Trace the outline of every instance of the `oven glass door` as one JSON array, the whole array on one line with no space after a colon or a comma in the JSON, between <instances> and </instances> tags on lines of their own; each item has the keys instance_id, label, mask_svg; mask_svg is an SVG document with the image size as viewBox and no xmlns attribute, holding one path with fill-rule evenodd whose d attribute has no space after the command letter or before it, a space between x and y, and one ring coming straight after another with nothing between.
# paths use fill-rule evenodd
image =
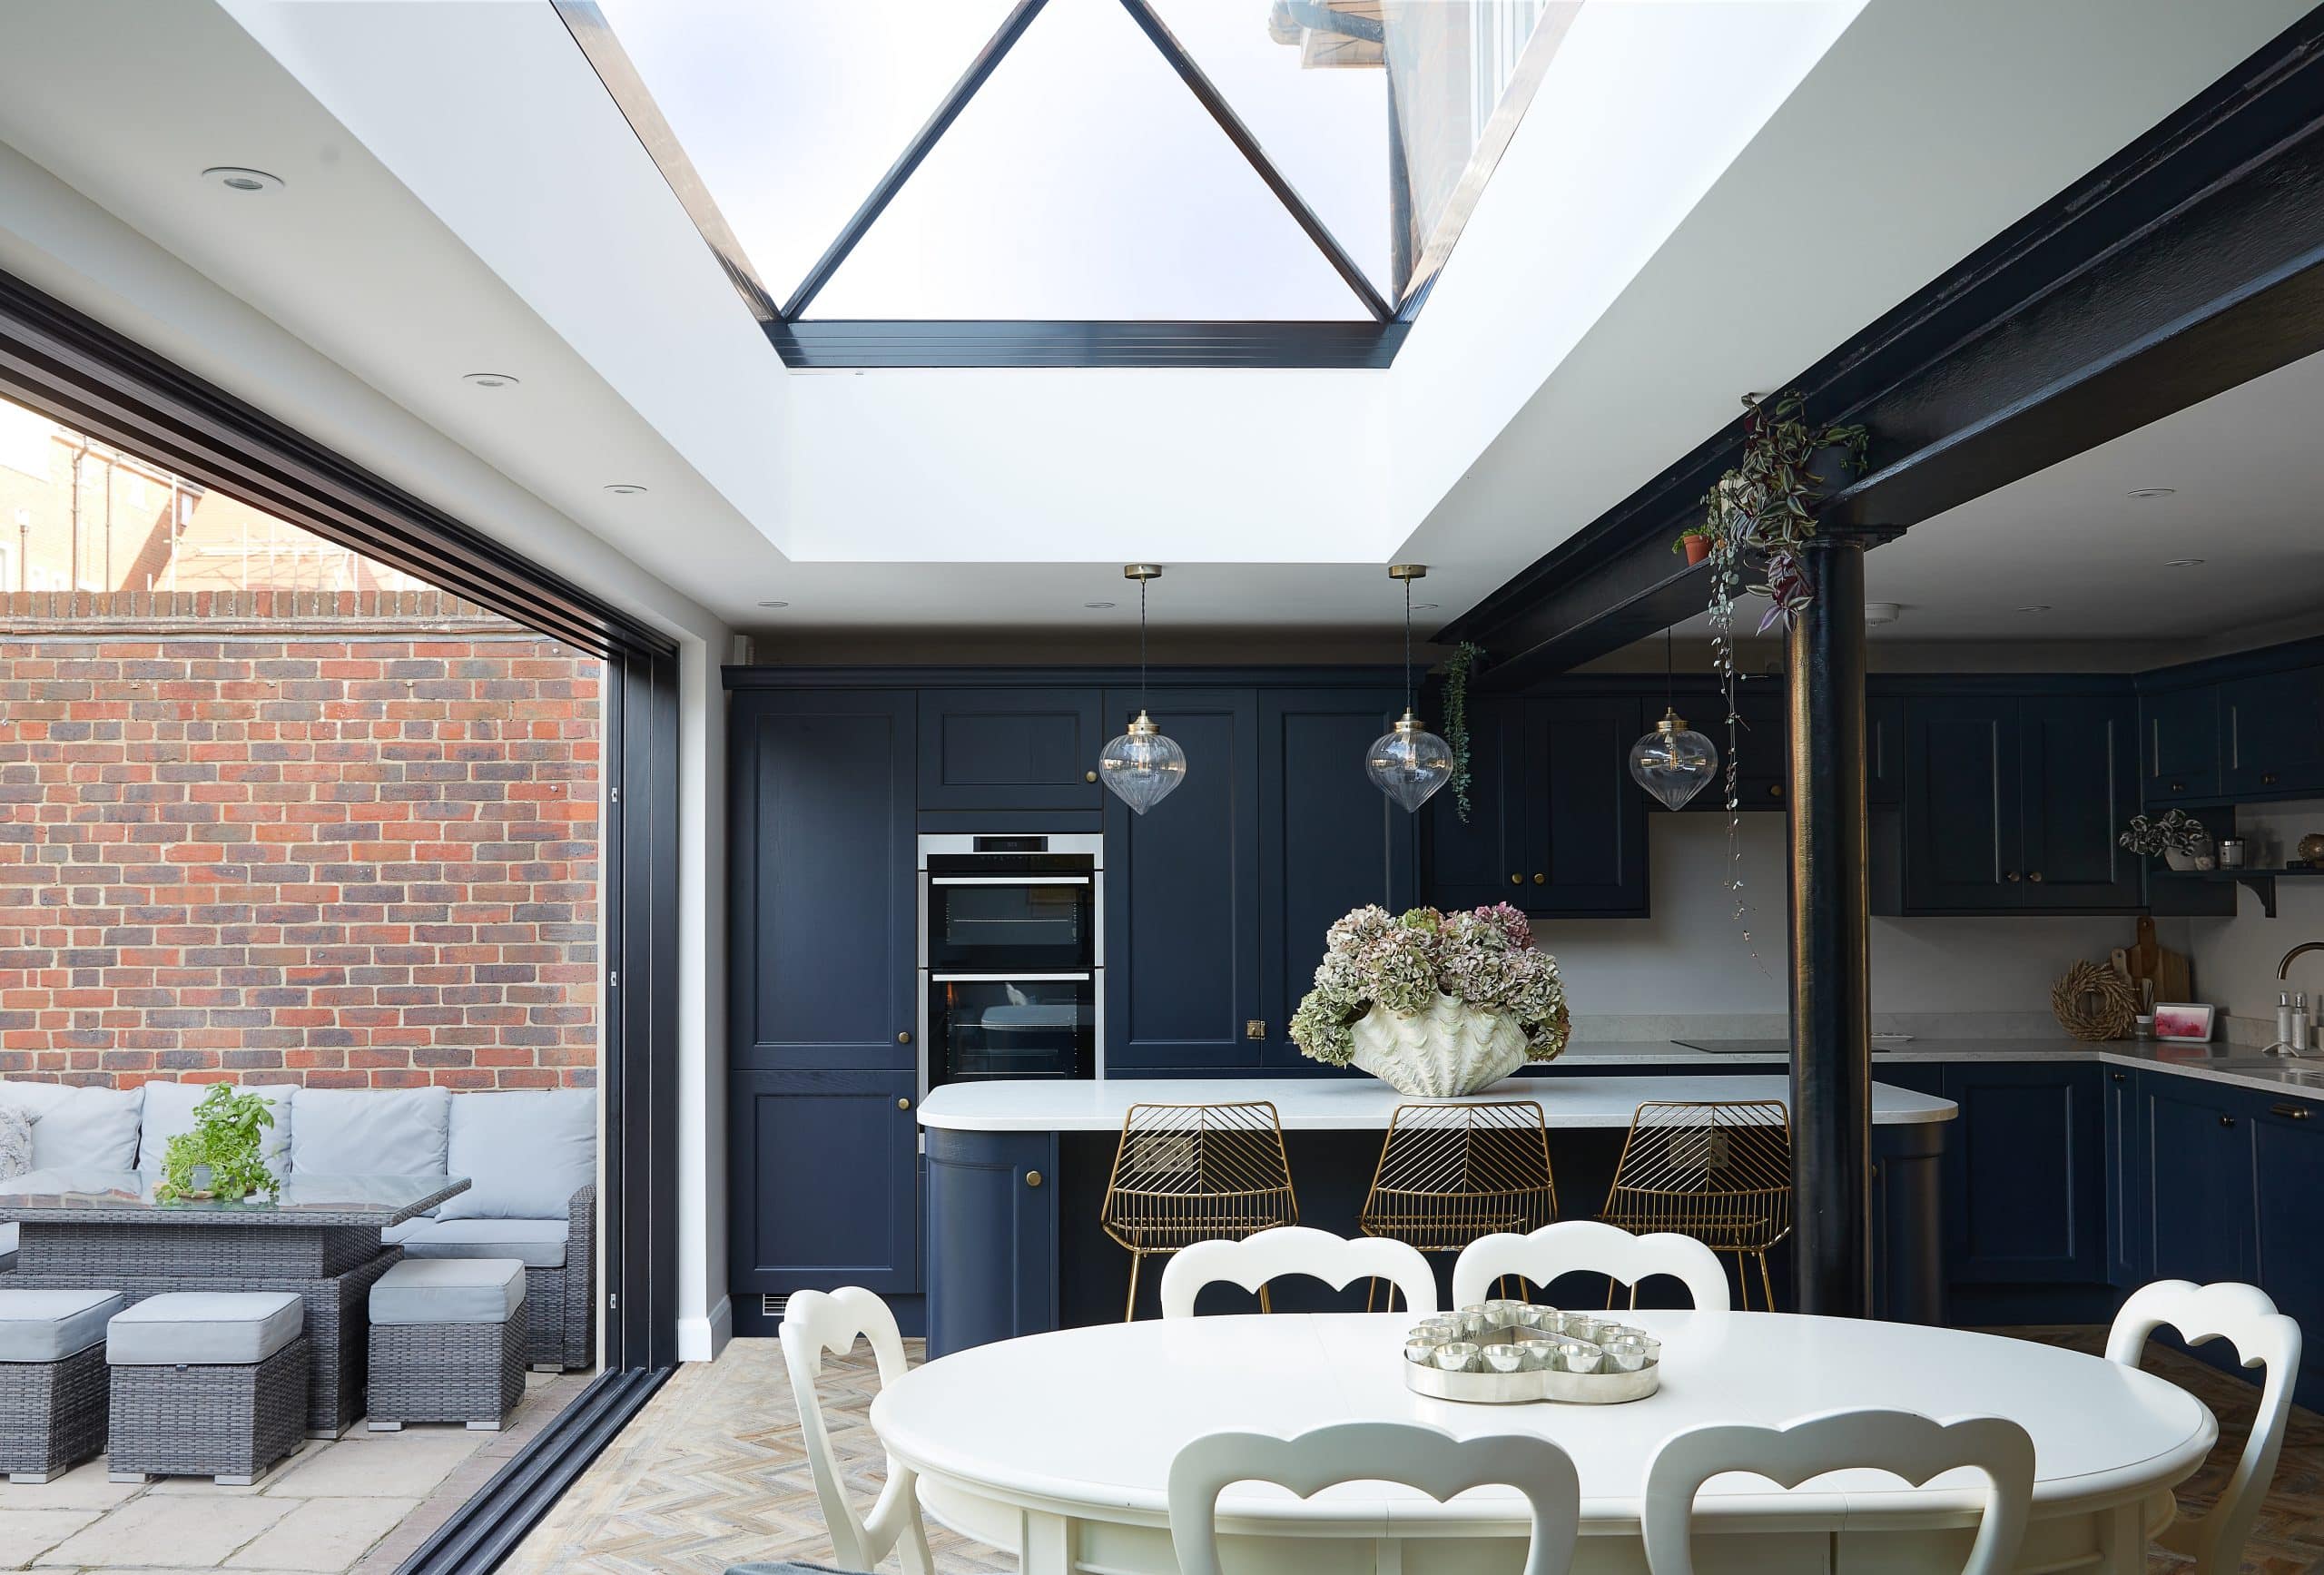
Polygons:
<instances>
[{"instance_id":1,"label":"oven glass door","mask_svg":"<svg viewBox=\"0 0 2324 1575\"><path fill-rule=\"evenodd\" d=\"M1093 973L1063 978L967 976L931 970L929 979L930 1078L931 1085L1001 1078L1079 1078L1092 1077L1095 1063L1097 983Z\"/></svg>"},{"instance_id":2,"label":"oven glass door","mask_svg":"<svg viewBox=\"0 0 2324 1575\"><path fill-rule=\"evenodd\" d=\"M1028 872L961 874L932 870L929 877L927 961L931 970L978 973L1082 971L1096 966L1095 882L1088 873Z\"/></svg>"}]
</instances>

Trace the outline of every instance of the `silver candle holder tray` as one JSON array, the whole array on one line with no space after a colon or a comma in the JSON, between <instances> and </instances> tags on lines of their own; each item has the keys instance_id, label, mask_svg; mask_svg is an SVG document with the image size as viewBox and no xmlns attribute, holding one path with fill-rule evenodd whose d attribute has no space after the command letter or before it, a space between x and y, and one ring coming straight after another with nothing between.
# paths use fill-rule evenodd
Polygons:
<instances>
[{"instance_id":1,"label":"silver candle holder tray","mask_svg":"<svg viewBox=\"0 0 2324 1575\"><path fill-rule=\"evenodd\" d=\"M1423 1320L1407 1335L1402 1364L1407 1388L1431 1397L1464 1403L1506 1404L1550 1402L1585 1404L1622 1403L1648 1397L1659 1390L1659 1341L1601 1314L1566 1311L1520 1302L1496 1301Z\"/></svg>"}]
</instances>

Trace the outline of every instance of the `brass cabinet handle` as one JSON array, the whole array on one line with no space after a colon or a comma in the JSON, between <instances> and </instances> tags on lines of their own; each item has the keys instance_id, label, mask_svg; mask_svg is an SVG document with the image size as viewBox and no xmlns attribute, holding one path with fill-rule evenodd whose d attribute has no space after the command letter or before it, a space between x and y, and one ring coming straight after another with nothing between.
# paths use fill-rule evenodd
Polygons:
<instances>
[{"instance_id":1,"label":"brass cabinet handle","mask_svg":"<svg viewBox=\"0 0 2324 1575\"><path fill-rule=\"evenodd\" d=\"M1266 1037L1266 1025L1265 1019L1246 1019L1245 1031L1246 1039L1255 1040L1264 1040Z\"/></svg>"},{"instance_id":2,"label":"brass cabinet handle","mask_svg":"<svg viewBox=\"0 0 2324 1575\"><path fill-rule=\"evenodd\" d=\"M2004 879L2007 883L2017 883L2021 878L2019 872L2014 871L2004 871Z\"/></svg>"},{"instance_id":3,"label":"brass cabinet handle","mask_svg":"<svg viewBox=\"0 0 2324 1575\"><path fill-rule=\"evenodd\" d=\"M2221 1127L2230 1128L2235 1126L2235 1117L2231 1115L2221 1114L2219 1117L2219 1122Z\"/></svg>"},{"instance_id":4,"label":"brass cabinet handle","mask_svg":"<svg viewBox=\"0 0 2324 1575\"><path fill-rule=\"evenodd\" d=\"M901 1110L909 1110L911 1107L911 1100L907 1098L898 1098L897 1102L897 1107Z\"/></svg>"},{"instance_id":5,"label":"brass cabinet handle","mask_svg":"<svg viewBox=\"0 0 2324 1575\"><path fill-rule=\"evenodd\" d=\"M1093 770L1085 772L1084 779L1086 783L1094 783L1098 780L1098 773Z\"/></svg>"},{"instance_id":6,"label":"brass cabinet handle","mask_svg":"<svg viewBox=\"0 0 2324 1575\"><path fill-rule=\"evenodd\" d=\"M2313 1112L2312 1107L2306 1106L2280 1103L2270 1105L2270 1114L2292 1120L2307 1120L2311 1118Z\"/></svg>"},{"instance_id":7,"label":"brass cabinet handle","mask_svg":"<svg viewBox=\"0 0 2324 1575\"><path fill-rule=\"evenodd\" d=\"M1778 783L1769 784L1768 794L1771 798L1782 798L1785 793L1785 784Z\"/></svg>"},{"instance_id":8,"label":"brass cabinet handle","mask_svg":"<svg viewBox=\"0 0 2324 1575\"><path fill-rule=\"evenodd\" d=\"M1541 872L1535 872L1532 877L1533 883L1537 885L1545 885L1547 877Z\"/></svg>"},{"instance_id":9,"label":"brass cabinet handle","mask_svg":"<svg viewBox=\"0 0 2324 1575\"><path fill-rule=\"evenodd\" d=\"M2260 779L2261 784L2265 786L2271 786L2276 784L2278 778L2277 773L2263 773Z\"/></svg>"},{"instance_id":10,"label":"brass cabinet handle","mask_svg":"<svg viewBox=\"0 0 2324 1575\"><path fill-rule=\"evenodd\" d=\"M2117 1070L2110 1073L2111 1080L2118 1083L2126 1081L2127 1074L2122 1071Z\"/></svg>"},{"instance_id":11,"label":"brass cabinet handle","mask_svg":"<svg viewBox=\"0 0 2324 1575\"><path fill-rule=\"evenodd\" d=\"M2169 791L2174 792L2181 792L2185 791L2185 784L2181 782L2174 782L2169 783Z\"/></svg>"},{"instance_id":12,"label":"brass cabinet handle","mask_svg":"<svg viewBox=\"0 0 2324 1575\"><path fill-rule=\"evenodd\" d=\"M897 1042L901 1045L909 1045L911 1041L911 1036L910 1031L900 1031L897 1036Z\"/></svg>"},{"instance_id":13,"label":"brass cabinet handle","mask_svg":"<svg viewBox=\"0 0 2324 1575\"><path fill-rule=\"evenodd\" d=\"M1042 1172L1037 1170L1029 1170L1025 1176L1026 1185L1029 1187L1039 1187L1043 1183Z\"/></svg>"},{"instance_id":14,"label":"brass cabinet handle","mask_svg":"<svg viewBox=\"0 0 2324 1575\"><path fill-rule=\"evenodd\" d=\"M2030 873L2028 877L2029 881L2034 883L2042 883L2044 878L2043 872L2037 871Z\"/></svg>"},{"instance_id":15,"label":"brass cabinet handle","mask_svg":"<svg viewBox=\"0 0 2324 1575\"><path fill-rule=\"evenodd\" d=\"M1512 885L1521 885L1523 879L1521 873L1512 873L1510 878Z\"/></svg>"}]
</instances>

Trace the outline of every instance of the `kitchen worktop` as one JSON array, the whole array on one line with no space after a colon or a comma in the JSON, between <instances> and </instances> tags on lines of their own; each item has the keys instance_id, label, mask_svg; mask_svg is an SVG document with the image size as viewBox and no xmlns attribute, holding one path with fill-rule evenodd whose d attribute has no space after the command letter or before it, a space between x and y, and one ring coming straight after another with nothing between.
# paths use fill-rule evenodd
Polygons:
<instances>
[{"instance_id":1,"label":"kitchen worktop","mask_svg":"<svg viewBox=\"0 0 2324 1575\"><path fill-rule=\"evenodd\" d=\"M2221 1044L2171 1044L2136 1040L2087 1042L2062 1036L2010 1039L1917 1038L1907 1040L1874 1040L1874 1064L2082 1061L2152 1069L2272 1093L2324 1100L2324 1055L2296 1058L2267 1056L2255 1048ZM1654 1064L1668 1066L1702 1065L1704 1061L1781 1064L1788 1058L1788 1044L1781 1039L1700 1039L1656 1047L1676 1052L1673 1058Z\"/></svg>"},{"instance_id":2,"label":"kitchen worktop","mask_svg":"<svg viewBox=\"0 0 2324 1575\"><path fill-rule=\"evenodd\" d=\"M1275 1104L1285 1130L1384 1130L1395 1108L1413 1100L1375 1078L1323 1078L1308 1077L1216 1079L1110 1079L1066 1082L991 1081L945 1085L931 1091L918 1110L921 1126L940 1130L995 1132L1118 1130L1133 1103L1187 1104L1266 1100ZM1480 1099L1529 1098L1541 1099L1548 1127L1561 1128L1627 1128L1640 1102L1659 1100L1787 1099L1787 1077L1756 1074L1693 1078L1659 1070L1651 1075L1507 1079L1477 1096ZM1948 1121L1956 1111L1949 1100L1875 1083L1872 1120L1876 1127Z\"/></svg>"}]
</instances>

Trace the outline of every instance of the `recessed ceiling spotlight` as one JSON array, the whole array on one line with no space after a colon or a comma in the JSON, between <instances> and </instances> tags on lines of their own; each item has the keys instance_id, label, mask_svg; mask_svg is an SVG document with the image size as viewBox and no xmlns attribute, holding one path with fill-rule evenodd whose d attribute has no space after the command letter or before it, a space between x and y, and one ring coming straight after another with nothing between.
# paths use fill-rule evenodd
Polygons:
<instances>
[{"instance_id":1,"label":"recessed ceiling spotlight","mask_svg":"<svg viewBox=\"0 0 2324 1575\"><path fill-rule=\"evenodd\" d=\"M2200 557L2188 557L2166 561L2162 566L2176 568L2186 568L2202 566L2206 560Z\"/></svg>"},{"instance_id":2,"label":"recessed ceiling spotlight","mask_svg":"<svg viewBox=\"0 0 2324 1575\"><path fill-rule=\"evenodd\" d=\"M1440 604L1429 602L1413 603L1412 610L1416 611L1432 611L1440 609Z\"/></svg>"},{"instance_id":3,"label":"recessed ceiling spotlight","mask_svg":"<svg viewBox=\"0 0 2324 1575\"><path fill-rule=\"evenodd\" d=\"M259 193L281 189L285 183L281 178L263 171L234 166L217 166L203 170L202 178L229 190L246 194Z\"/></svg>"},{"instance_id":4,"label":"recessed ceiling spotlight","mask_svg":"<svg viewBox=\"0 0 2324 1575\"><path fill-rule=\"evenodd\" d=\"M1864 621L1868 625L1883 625L1897 622L1903 609L1900 604L1883 602L1867 602L1864 608Z\"/></svg>"},{"instance_id":5,"label":"recessed ceiling spotlight","mask_svg":"<svg viewBox=\"0 0 2324 1575\"><path fill-rule=\"evenodd\" d=\"M2136 500L2145 500L2158 498L2174 495L2176 488L2165 487L2152 487L2131 489L2126 495L2129 498Z\"/></svg>"},{"instance_id":6,"label":"recessed ceiling spotlight","mask_svg":"<svg viewBox=\"0 0 2324 1575\"><path fill-rule=\"evenodd\" d=\"M478 371L461 375L462 381L475 387L486 389L497 389L518 384L521 380L513 375L499 372Z\"/></svg>"},{"instance_id":7,"label":"recessed ceiling spotlight","mask_svg":"<svg viewBox=\"0 0 2324 1575\"><path fill-rule=\"evenodd\" d=\"M2034 605L2016 607L2014 611L2026 614L2043 614L2054 609L2051 605Z\"/></svg>"},{"instance_id":8,"label":"recessed ceiling spotlight","mask_svg":"<svg viewBox=\"0 0 2324 1575\"><path fill-rule=\"evenodd\" d=\"M619 497L630 497L645 493L648 489L645 486L638 484L619 483L605 485L604 490Z\"/></svg>"},{"instance_id":9,"label":"recessed ceiling spotlight","mask_svg":"<svg viewBox=\"0 0 2324 1575\"><path fill-rule=\"evenodd\" d=\"M756 605L762 608L777 610L786 608L790 605L790 602L783 600L761 600Z\"/></svg>"},{"instance_id":10,"label":"recessed ceiling spotlight","mask_svg":"<svg viewBox=\"0 0 2324 1575\"><path fill-rule=\"evenodd\" d=\"M1094 610L1107 610L1114 608L1117 605L1114 601L1087 601L1082 605L1086 609Z\"/></svg>"}]
</instances>

